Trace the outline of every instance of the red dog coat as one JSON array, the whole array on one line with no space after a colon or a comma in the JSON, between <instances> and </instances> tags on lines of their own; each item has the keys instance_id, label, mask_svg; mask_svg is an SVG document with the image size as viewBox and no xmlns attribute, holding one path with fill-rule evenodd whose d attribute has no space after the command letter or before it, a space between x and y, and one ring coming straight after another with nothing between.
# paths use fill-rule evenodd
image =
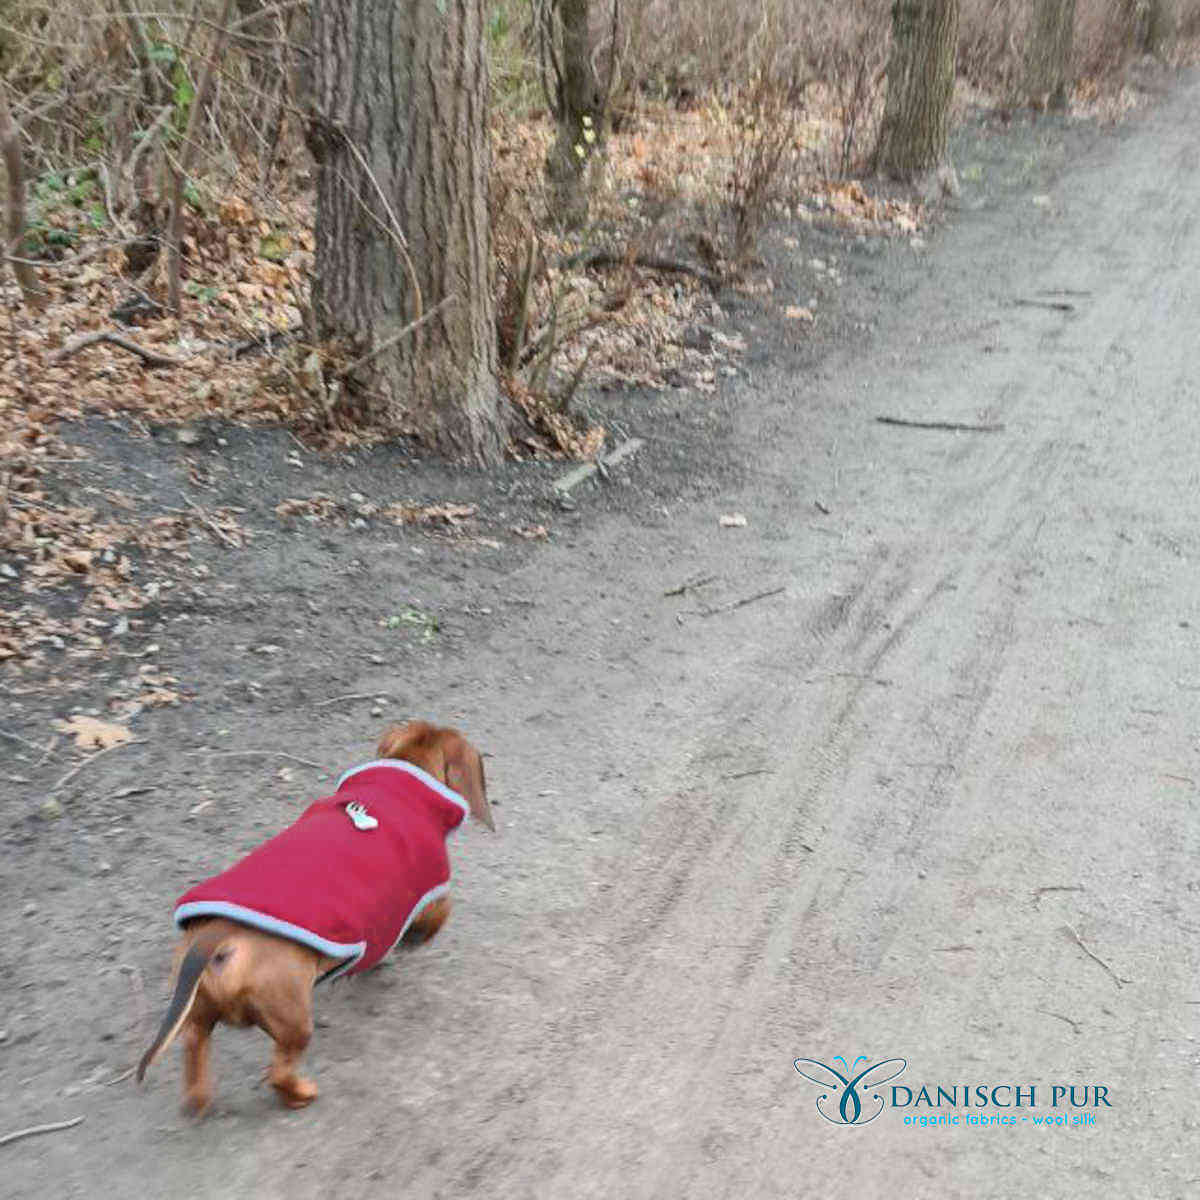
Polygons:
<instances>
[{"instance_id":1,"label":"red dog coat","mask_svg":"<svg viewBox=\"0 0 1200 1200\"><path fill-rule=\"evenodd\" d=\"M450 872L445 839L467 816L467 803L456 793L413 764L394 759L369 762L343 774L334 795L314 802L295 823L228 869L191 889L179 899L173 918L179 927L198 917L223 917L294 940L342 962L323 978L361 971L375 964L394 947L422 908L448 891Z\"/></svg>"}]
</instances>

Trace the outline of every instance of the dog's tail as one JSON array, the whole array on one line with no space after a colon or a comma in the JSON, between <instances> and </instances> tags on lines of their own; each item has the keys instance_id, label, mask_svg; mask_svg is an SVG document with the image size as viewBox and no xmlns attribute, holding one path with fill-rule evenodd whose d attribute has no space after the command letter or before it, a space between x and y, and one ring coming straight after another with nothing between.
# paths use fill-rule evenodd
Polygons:
<instances>
[{"instance_id":1,"label":"dog's tail","mask_svg":"<svg viewBox=\"0 0 1200 1200\"><path fill-rule=\"evenodd\" d=\"M194 1004L205 970L211 962L220 963L232 952L234 939L227 935L220 937L205 937L201 935L187 950L179 965L174 990L166 1012L153 1042L143 1055L137 1067L136 1078L139 1083L143 1080L146 1071L170 1045L182 1028Z\"/></svg>"}]
</instances>

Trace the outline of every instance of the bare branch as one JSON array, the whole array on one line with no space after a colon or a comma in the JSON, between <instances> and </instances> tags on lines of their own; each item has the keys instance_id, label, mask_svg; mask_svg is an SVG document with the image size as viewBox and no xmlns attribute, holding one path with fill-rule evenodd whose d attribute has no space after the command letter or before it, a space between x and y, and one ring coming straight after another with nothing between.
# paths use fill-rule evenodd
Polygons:
<instances>
[{"instance_id":1,"label":"bare branch","mask_svg":"<svg viewBox=\"0 0 1200 1200\"><path fill-rule=\"evenodd\" d=\"M139 356L150 366L159 367L174 367L183 365L185 361L150 350L132 341L113 331L93 331L71 340L50 358L50 363L56 364L65 360L88 346L102 342L110 343Z\"/></svg>"},{"instance_id":2,"label":"bare branch","mask_svg":"<svg viewBox=\"0 0 1200 1200\"><path fill-rule=\"evenodd\" d=\"M185 176L192 157L192 150L200 119L211 89L215 64L224 45L227 35L226 25L232 5L232 0L225 0L219 25L199 86L193 99L179 165L174 175L172 187L170 215L167 234L168 258L168 308L174 315L179 315L181 302L180 291L180 224Z\"/></svg>"},{"instance_id":3,"label":"bare branch","mask_svg":"<svg viewBox=\"0 0 1200 1200\"><path fill-rule=\"evenodd\" d=\"M34 268L28 261L11 258L25 234L25 197L24 176L19 131L13 120L4 87L0 85L0 153L3 157L8 178L8 213L5 257L9 259L26 303L33 309L41 309L45 302L45 292Z\"/></svg>"}]
</instances>

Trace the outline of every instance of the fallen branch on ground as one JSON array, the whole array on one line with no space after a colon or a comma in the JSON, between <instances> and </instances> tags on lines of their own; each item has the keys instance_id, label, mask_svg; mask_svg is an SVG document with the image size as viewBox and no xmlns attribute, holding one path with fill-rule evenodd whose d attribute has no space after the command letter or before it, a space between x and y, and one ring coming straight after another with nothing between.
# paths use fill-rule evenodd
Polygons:
<instances>
[{"instance_id":1,"label":"fallen branch on ground","mask_svg":"<svg viewBox=\"0 0 1200 1200\"><path fill-rule=\"evenodd\" d=\"M1016 306L1043 308L1055 311L1070 312L1075 311L1075 305L1069 302L1063 301L1040 300L1021 298L1016 298L1011 302Z\"/></svg>"},{"instance_id":2,"label":"fallen branch on ground","mask_svg":"<svg viewBox=\"0 0 1200 1200\"><path fill-rule=\"evenodd\" d=\"M66 1121L29 1127L24 1129L18 1130L0 1137L0 1147L27 1137L68 1129L81 1123L86 1118L82 1115Z\"/></svg>"},{"instance_id":3,"label":"fallen branch on ground","mask_svg":"<svg viewBox=\"0 0 1200 1200\"><path fill-rule=\"evenodd\" d=\"M1084 942L1072 925L1067 924L1063 927L1082 951L1089 957L1103 968L1113 979L1117 987L1121 988L1123 984L1131 981L1118 976L1111 966L1090 949Z\"/></svg>"},{"instance_id":4,"label":"fallen branch on ground","mask_svg":"<svg viewBox=\"0 0 1200 1200\"><path fill-rule=\"evenodd\" d=\"M724 284L724 278L684 261L649 255L629 255L606 250L584 251L568 257L561 264L564 269L603 267L637 266L651 270L689 275L701 281L713 291L719 290Z\"/></svg>"},{"instance_id":5,"label":"fallen branch on ground","mask_svg":"<svg viewBox=\"0 0 1200 1200\"><path fill-rule=\"evenodd\" d=\"M700 578L694 581L687 582L667 590L663 594L664 597L670 597L682 595L689 590L698 589L709 583L713 582L717 579L717 575L708 575Z\"/></svg>"},{"instance_id":6,"label":"fallen branch on ground","mask_svg":"<svg viewBox=\"0 0 1200 1200\"><path fill-rule=\"evenodd\" d=\"M74 767L51 786L50 792L57 791L77 775L85 767L99 758L117 749L128 746L145 744L147 739L136 739L116 743L92 754Z\"/></svg>"},{"instance_id":7,"label":"fallen branch on ground","mask_svg":"<svg viewBox=\"0 0 1200 1200\"><path fill-rule=\"evenodd\" d=\"M332 698L314 703L314 708L321 708L333 705L340 702L364 700L377 700L379 693L356 693L336 696Z\"/></svg>"},{"instance_id":8,"label":"fallen branch on ground","mask_svg":"<svg viewBox=\"0 0 1200 1200\"><path fill-rule=\"evenodd\" d=\"M923 421L883 415L879 415L875 417L876 422L889 425L913 428L937 430L978 432L996 432L1005 430L1005 425L1001 423L989 424L976 424L945 421Z\"/></svg>"},{"instance_id":9,"label":"fallen branch on ground","mask_svg":"<svg viewBox=\"0 0 1200 1200\"><path fill-rule=\"evenodd\" d=\"M780 594L786 590L785 586L778 586L717 607L707 609L700 612L701 617L707 617L735 610L767 598Z\"/></svg>"},{"instance_id":10,"label":"fallen branch on ground","mask_svg":"<svg viewBox=\"0 0 1200 1200\"><path fill-rule=\"evenodd\" d=\"M68 342L49 359L52 364L61 362L88 346L102 342L107 342L139 356L150 366L163 367L179 367L187 361L162 354L145 348L113 331L95 331L80 336Z\"/></svg>"},{"instance_id":11,"label":"fallen branch on ground","mask_svg":"<svg viewBox=\"0 0 1200 1200\"><path fill-rule=\"evenodd\" d=\"M240 756L253 757L276 757L303 765L318 770L326 770L326 766L283 752L261 750L217 751L206 750L193 752L198 755L202 754L217 757L236 757Z\"/></svg>"}]
</instances>

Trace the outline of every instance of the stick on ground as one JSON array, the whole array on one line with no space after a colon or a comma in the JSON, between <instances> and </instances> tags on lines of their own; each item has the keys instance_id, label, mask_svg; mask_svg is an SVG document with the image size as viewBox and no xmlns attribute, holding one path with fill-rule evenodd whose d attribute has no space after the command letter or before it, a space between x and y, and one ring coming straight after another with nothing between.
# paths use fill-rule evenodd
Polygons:
<instances>
[{"instance_id":1,"label":"stick on ground","mask_svg":"<svg viewBox=\"0 0 1200 1200\"><path fill-rule=\"evenodd\" d=\"M145 744L146 739L136 739L128 741L119 742L95 752L78 764L64 775L51 787L50 792L57 791L72 779L81 771L97 759L113 751L126 746Z\"/></svg>"},{"instance_id":2,"label":"stick on ground","mask_svg":"<svg viewBox=\"0 0 1200 1200\"><path fill-rule=\"evenodd\" d=\"M176 358L147 349L113 331L94 331L73 339L66 344L48 360L53 364L63 361L88 346L102 342L108 342L141 357L148 365L158 367L175 367L183 365L186 360Z\"/></svg>"},{"instance_id":3,"label":"stick on ground","mask_svg":"<svg viewBox=\"0 0 1200 1200\"><path fill-rule=\"evenodd\" d=\"M924 421L884 415L879 415L874 419L879 423L903 427L935 430L977 432L996 432L1005 430L1005 425L1001 423L981 424L964 423L948 421Z\"/></svg>"},{"instance_id":4,"label":"stick on ground","mask_svg":"<svg viewBox=\"0 0 1200 1200\"><path fill-rule=\"evenodd\" d=\"M80 1124L86 1118L82 1115L66 1121L29 1127L24 1129L18 1130L0 1137L0 1147L28 1137L63 1130Z\"/></svg>"},{"instance_id":5,"label":"stick on ground","mask_svg":"<svg viewBox=\"0 0 1200 1200\"><path fill-rule=\"evenodd\" d=\"M1112 978L1119 989L1124 983L1132 981L1123 979L1101 958L1087 946L1072 925L1067 924L1063 927L1073 940L1086 955L1102 967Z\"/></svg>"},{"instance_id":6,"label":"stick on ground","mask_svg":"<svg viewBox=\"0 0 1200 1200\"><path fill-rule=\"evenodd\" d=\"M708 617L738 609L764 599L780 594L786 590L785 586L778 586L717 607L707 609L698 614L704 617Z\"/></svg>"}]
</instances>

